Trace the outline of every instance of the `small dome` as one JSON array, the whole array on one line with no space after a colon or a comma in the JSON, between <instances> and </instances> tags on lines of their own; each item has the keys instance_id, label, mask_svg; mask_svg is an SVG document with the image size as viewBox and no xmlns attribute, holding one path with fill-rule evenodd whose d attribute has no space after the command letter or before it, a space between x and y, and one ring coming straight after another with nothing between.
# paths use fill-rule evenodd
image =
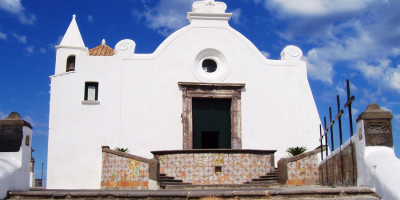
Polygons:
<instances>
[{"instance_id":1,"label":"small dome","mask_svg":"<svg viewBox=\"0 0 400 200\"><path fill-rule=\"evenodd\" d=\"M113 49L107 45L106 46L105 41L103 38L102 43L102 44L89 50L89 55L92 56L113 56L115 54Z\"/></svg>"}]
</instances>

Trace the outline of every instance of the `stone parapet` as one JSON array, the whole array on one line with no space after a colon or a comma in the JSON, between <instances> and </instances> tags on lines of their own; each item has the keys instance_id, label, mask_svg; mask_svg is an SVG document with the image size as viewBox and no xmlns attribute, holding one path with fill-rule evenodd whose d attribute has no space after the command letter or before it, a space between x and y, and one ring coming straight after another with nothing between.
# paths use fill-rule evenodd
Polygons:
<instances>
[{"instance_id":1,"label":"stone parapet","mask_svg":"<svg viewBox=\"0 0 400 200\"><path fill-rule=\"evenodd\" d=\"M333 155L329 157L325 160L318 166L319 176L319 183L322 185L327 185L332 186L336 185L345 186L356 186L357 180L357 167L356 152L354 143L346 142L342 147L342 151L335 151Z\"/></svg>"},{"instance_id":2,"label":"stone parapet","mask_svg":"<svg viewBox=\"0 0 400 200\"><path fill-rule=\"evenodd\" d=\"M319 163L318 157L322 147L324 152L326 150L326 146L323 146L311 151L295 156L287 158L283 158L278 161L278 178L277 180L279 184L298 185L316 185L318 178L318 161Z\"/></svg>"},{"instance_id":3,"label":"stone parapet","mask_svg":"<svg viewBox=\"0 0 400 200\"><path fill-rule=\"evenodd\" d=\"M364 112L359 115L356 121L364 120L364 128L366 140L366 146L382 146L393 147L392 125L391 120L393 116L389 111L385 111L380 108L376 103L371 103Z\"/></svg>"},{"instance_id":4,"label":"stone parapet","mask_svg":"<svg viewBox=\"0 0 400 200\"><path fill-rule=\"evenodd\" d=\"M134 155L114 150L112 150L107 146L102 146L102 165L101 188L104 189L149 189L149 183L151 180L156 181L159 175L158 172L158 164L157 160L153 159L149 159Z\"/></svg>"}]
</instances>

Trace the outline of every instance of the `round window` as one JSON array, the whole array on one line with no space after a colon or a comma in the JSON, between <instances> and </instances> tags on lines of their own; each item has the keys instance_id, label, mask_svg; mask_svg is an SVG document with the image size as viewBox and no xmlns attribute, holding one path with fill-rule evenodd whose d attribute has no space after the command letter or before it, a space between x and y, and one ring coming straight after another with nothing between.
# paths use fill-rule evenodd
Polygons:
<instances>
[{"instance_id":1,"label":"round window","mask_svg":"<svg viewBox=\"0 0 400 200\"><path fill-rule=\"evenodd\" d=\"M192 53L191 58L194 62L190 66L192 74L201 82L213 83L217 83L221 82L228 77L231 70L231 66L227 62L227 60L224 55L229 55L224 50L224 47L216 45L205 44L200 46ZM225 54L220 51L223 50Z\"/></svg>"},{"instance_id":2,"label":"round window","mask_svg":"<svg viewBox=\"0 0 400 200\"><path fill-rule=\"evenodd\" d=\"M210 59L204 59L202 63L202 67L205 72L211 73L216 71L217 69L217 64L214 60Z\"/></svg>"}]
</instances>

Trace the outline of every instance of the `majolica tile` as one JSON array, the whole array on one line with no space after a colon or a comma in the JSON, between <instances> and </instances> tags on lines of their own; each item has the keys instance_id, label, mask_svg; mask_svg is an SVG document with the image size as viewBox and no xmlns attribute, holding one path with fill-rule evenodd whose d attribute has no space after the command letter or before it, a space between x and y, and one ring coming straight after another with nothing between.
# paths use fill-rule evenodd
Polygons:
<instances>
[{"instance_id":1,"label":"majolica tile","mask_svg":"<svg viewBox=\"0 0 400 200\"><path fill-rule=\"evenodd\" d=\"M148 181L148 173L149 167L147 163L142 163L142 162L127 158L114 155L113 154L105 153L102 169L102 175L101 188L110 188L121 189L125 188L134 189L147 189Z\"/></svg>"},{"instance_id":2,"label":"majolica tile","mask_svg":"<svg viewBox=\"0 0 400 200\"><path fill-rule=\"evenodd\" d=\"M159 156L160 168L160 173L164 173L168 176L172 176L185 182L196 184L240 184L246 181L250 181L252 178L256 178L269 172L271 167L270 159L270 155L247 154L234 153L236 154L222 154L203 153L199 154L181 154L163 155ZM146 189L148 184L148 164L130 159L130 160L110 154L105 154L103 157L102 188L124 188L129 187L133 189ZM222 173L215 173L215 166L221 166Z\"/></svg>"}]
</instances>

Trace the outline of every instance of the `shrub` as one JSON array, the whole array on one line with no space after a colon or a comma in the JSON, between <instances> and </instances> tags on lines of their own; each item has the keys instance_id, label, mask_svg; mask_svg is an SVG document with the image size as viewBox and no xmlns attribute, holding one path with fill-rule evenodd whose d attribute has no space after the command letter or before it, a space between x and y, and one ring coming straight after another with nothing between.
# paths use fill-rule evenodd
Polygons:
<instances>
[{"instance_id":1,"label":"shrub","mask_svg":"<svg viewBox=\"0 0 400 200\"><path fill-rule=\"evenodd\" d=\"M115 150L118 151L122 152L127 153L129 152L128 148L122 148L116 147Z\"/></svg>"},{"instance_id":2,"label":"shrub","mask_svg":"<svg viewBox=\"0 0 400 200\"><path fill-rule=\"evenodd\" d=\"M302 146L303 147L296 146L298 147L291 147L286 150L286 153L287 151L290 155L295 156L303 153L307 151L306 147Z\"/></svg>"}]
</instances>

